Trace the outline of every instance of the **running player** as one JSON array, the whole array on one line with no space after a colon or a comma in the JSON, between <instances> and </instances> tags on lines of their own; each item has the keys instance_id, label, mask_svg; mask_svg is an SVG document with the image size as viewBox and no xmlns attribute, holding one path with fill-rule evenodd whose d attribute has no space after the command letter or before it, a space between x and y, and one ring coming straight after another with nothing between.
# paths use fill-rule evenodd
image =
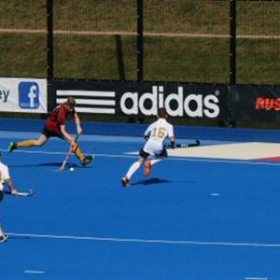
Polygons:
<instances>
[{"instance_id":1,"label":"running player","mask_svg":"<svg viewBox=\"0 0 280 280\"><path fill-rule=\"evenodd\" d=\"M8 148L8 151L11 152L16 149L29 147L36 146L38 147L44 145L48 141L50 137L58 137L66 141L71 144L72 150L77 157L80 161L83 166L90 164L93 158L91 155L87 156L84 156L81 150L75 141L75 139L72 135L68 133L66 129L65 124L67 118L71 113L74 117L74 119L76 126L76 130L79 135L82 133L80 118L75 110L76 103L74 97L69 97L66 102L59 105L52 111L50 116L47 119L44 126L41 134L37 140L30 139L19 142L11 142Z\"/></svg>"},{"instance_id":2,"label":"running player","mask_svg":"<svg viewBox=\"0 0 280 280\"><path fill-rule=\"evenodd\" d=\"M9 167L3 163L1 162L2 158L2 154L0 150L0 204L3 199L4 195L4 190L5 184L9 187L12 194L15 195L17 194L17 191L13 184L12 180L9 173ZM0 222L0 243L4 242L6 241L8 237L3 231L1 221Z\"/></svg>"},{"instance_id":3,"label":"running player","mask_svg":"<svg viewBox=\"0 0 280 280\"><path fill-rule=\"evenodd\" d=\"M121 180L123 186L126 187L130 185L130 181L134 173L139 169L141 165L145 162L144 175L149 176L151 171L151 167L155 164L161 161L168 156L166 149L164 146L164 141L167 137L171 142L171 146L174 150L175 146L175 139L173 125L167 122L166 117L167 119L167 114L165 108L158 108L158 120L153 123L149 125L144 134L144 139L147 141L144 146L139 152L139 159L131 165L126 174ZM154 158L150 160L147 160L149 156L153 156Z\"/></svg>"}]
</instances>

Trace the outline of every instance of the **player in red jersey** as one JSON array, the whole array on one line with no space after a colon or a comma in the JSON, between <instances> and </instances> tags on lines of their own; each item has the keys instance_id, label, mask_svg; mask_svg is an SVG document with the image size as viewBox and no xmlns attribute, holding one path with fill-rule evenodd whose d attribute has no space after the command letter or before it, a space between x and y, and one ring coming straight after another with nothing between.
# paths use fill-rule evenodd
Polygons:
<instances>
[{"instance_id":1,"label":"player in red jersey","mask_svg":"<svg viewBox=\"0 0 280 280\"><path fill-rule=\"evenodd\" d=\"M47 119L43 128L41 134L37 140L32 139L26 140L19 142L11 142L8 148L8 151L11 152L16 149L30 147L35 146L39 147L43 145L48 141L50 137L58 137L66 141L71 144L72 150L80 161L83 166L90 164L93 158L91 155L87 156L84 156L81 150L75 141L75 139L72 135L68 133L65 127L65 123L68 116L71 114L74 116L74 120L76 125L76 130L79 135L82 133L80 118L75 110L76 103L74 97L69 97L66 102L63 103L54 108L50 115Z\"/></svg>"}]
</instances>

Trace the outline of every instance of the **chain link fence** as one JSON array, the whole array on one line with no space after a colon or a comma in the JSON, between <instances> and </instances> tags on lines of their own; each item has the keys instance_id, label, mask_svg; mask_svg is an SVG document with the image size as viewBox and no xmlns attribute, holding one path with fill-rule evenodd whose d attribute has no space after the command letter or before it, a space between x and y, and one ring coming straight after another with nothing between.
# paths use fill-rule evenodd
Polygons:
<instances>
[{"instance_id":1,"label":"chain link fence","mask_svg":"<svg viewBox=\"0 0 280 280\"><path fill-rule=\"evenodd\" d=\"M27 0L23 1L7 0L0 2L0 35L1 39L0 50L0 77L29 77L59 79L103 80L114 81L143 81L229 84L232 70L236 71L236 84L280 85L280 1L167 0L79 0ZM230 61L232 57L232 36L230 28L232 21L230 11L233 1L236 5L236 42L235 51L236 69L232 69Z\"/></svg>"}]
</instances>

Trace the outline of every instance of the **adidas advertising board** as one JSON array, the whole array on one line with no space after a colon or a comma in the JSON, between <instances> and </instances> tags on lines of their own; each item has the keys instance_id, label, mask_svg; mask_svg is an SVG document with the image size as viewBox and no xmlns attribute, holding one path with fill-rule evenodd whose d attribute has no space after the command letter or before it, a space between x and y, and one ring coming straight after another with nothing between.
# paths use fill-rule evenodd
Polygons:
<instances>
[{"instance_id":1,"label":"adidas advertising board","mask_svg":"<svg viewBox=\"0 0 280 280\"><path fill-rule=\"evenodd\" d=\"M78 112L97 114L118 114L130 116L156 116L158 107L165 107L169 115L173 117L178 117L206 119L219 119L228 117L228 91L227 86L219 85L196 85L166 84L162 85L143 83L124 83L82 82L78 83L58 81L52 88L56 88L56 103L59 104L65 101L68 96L72 96L76 99Z\"/></svg>"}]
</instances>

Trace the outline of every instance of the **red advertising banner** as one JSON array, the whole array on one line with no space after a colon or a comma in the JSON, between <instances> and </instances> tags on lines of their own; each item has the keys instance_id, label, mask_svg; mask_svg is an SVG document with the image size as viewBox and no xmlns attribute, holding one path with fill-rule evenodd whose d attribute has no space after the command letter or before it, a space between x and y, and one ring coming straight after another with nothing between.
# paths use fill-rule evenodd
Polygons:
<instances>
[{"instance_id":1,"label":"red advertising banner","mask_svg":"<svg viewBox=\"0 0 280 280\"><path fill-rule=\"evenodd\" d=\"M253 86L246 85L242 86L236 86L232 87L231 91L232 111L232 118L236 120L263 121L280 121L280 87L272 86Z\"/></svg>"}]
</instances>

